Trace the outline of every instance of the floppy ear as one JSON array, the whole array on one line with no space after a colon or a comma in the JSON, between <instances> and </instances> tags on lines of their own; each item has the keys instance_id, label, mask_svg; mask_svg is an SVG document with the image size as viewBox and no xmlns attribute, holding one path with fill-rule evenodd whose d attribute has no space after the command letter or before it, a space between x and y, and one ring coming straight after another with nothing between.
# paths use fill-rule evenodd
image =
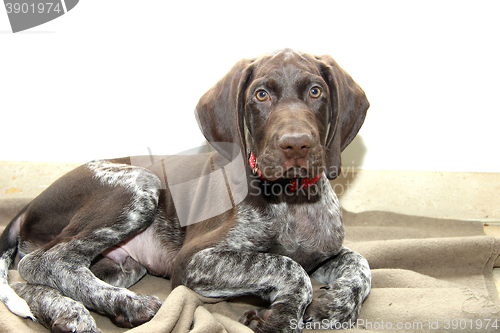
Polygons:
<instances>
[{"instance_id":1,"label":"floppy ear","mask_svg":"<svg viewBox=\"0 0 500 333\"><path fill-rule=\"evenodd\" d=\"M326 165L326 174L329 179L335 179L340 174L341 166L341 153L351 142L357 134L364 121L369 104L364 92L358 84L334 61L332 57L325 55L316 58L319 64L320 71L327 82L329 86L332 106L332 115L330 123L330 127L326 142L326 153L325 157Z\"/></svg>"},{"instance_id":2,"label":"floppy ear","mask_svg":"<svg viewBox=\"0 0 500 333\"><path fill-rule=\"evenodd\" d=\"M236 63L228 73L217 83L200 98L195 110L195 115L201 130L203 134L213 147L226 158L230 160L235 151L226 143L232 143L237 145L243 149L243 155L245 157L246 151L244 136L244 92L252 74L252 65L254 60L243 59Z\"/></svg>"}]
</instances>

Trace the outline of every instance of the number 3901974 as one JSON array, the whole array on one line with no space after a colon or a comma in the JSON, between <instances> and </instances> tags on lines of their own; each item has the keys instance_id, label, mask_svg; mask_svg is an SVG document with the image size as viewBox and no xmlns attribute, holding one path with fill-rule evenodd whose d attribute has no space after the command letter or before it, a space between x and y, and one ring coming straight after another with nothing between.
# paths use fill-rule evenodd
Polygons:
<instances>
[{"instance_id":1,"label":"number 3901974","mask_svg":"<svg viewBox=\"0 0 500 333\"><path fill-rule=\"evenodd\" d=\"M21 13L26 14L30 13L35 14L40 14L54 12L59 13L63 10L59 3L37 3L39 4L31 3L32 4L24 3L4 3L8 14L14 13L17 14Z\"/></svg>"}]
</instances>

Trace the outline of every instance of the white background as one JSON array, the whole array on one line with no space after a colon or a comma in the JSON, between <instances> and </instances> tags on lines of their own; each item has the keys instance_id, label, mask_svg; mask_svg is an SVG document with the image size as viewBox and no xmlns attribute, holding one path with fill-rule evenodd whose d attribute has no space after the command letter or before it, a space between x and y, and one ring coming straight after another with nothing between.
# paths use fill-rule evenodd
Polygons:
<instances>
[{"instance_id":1,"label":"white background","mask_svg":"<svg viewBox=\"0 0 500 333\"><path fill-rule=\"evenodd\" d=\"M318 54L330 54L365 90L372 106L358 137L343 155L344 163L368 169L466 171L500 172L498 147L500 115L498 100L500 92L500 1L253 1L178 1L82 0L75 8L60 18L22 33L12 34L5 9L0 8L0 160L70 161L83 162L93 159L146 153L149 146L157 154L173 154L201 145L204 141L195 120L193 111L200 96L223 76L237 60L286 47Z\"/></svg>"}]
</instances>

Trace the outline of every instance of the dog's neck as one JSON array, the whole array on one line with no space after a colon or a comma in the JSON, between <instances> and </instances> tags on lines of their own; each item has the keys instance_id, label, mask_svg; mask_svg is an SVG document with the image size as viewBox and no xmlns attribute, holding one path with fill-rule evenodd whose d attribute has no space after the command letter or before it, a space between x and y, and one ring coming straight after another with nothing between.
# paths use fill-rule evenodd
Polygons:
<instances>
[{"instance_id":1,"label":"dog's neck","mask_svg":"<svg viewBox=\"0 0 500 333\"><path fill-rule=\"evenodd\" d=\"M252 174L249 179L249 189L250 193L254 192L270 201L277 202L287 202L291 203L296 202L302 202L306 201L311 202L315 202L320 198L323 191L323 182L319 181L323 176L324 172L315 177L307 178L282 178L272 181L265 178L257 166L255 157L252 152L248 151L248 159L252 172Z\"/></svg>"}]
</instances>

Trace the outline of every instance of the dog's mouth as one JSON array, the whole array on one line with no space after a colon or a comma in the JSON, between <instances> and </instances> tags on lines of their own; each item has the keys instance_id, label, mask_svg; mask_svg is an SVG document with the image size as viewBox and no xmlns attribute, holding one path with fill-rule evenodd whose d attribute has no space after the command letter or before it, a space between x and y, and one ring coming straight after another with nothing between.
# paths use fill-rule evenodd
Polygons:
<instances>
[{"instance_id":1,"label":"dog's mouth","mask_svg":"<svg viewBox=\"0 0 500 333\"><path fill-rule=\"evenodd\" d=\"M259 167L259 171L262 177L270 181L275 181L279 179L294 179L313 178L319 175L324 171L324 167L320 166L315 167L307 166L292 165L290 166L275 166L273 167L269 166Z\"/></svg>"},{"instance_id":2,"label":"dog's mouth","mask_svg":"<svg viewBox=\"0 0 500 333\"><path fill-rule=\"evenodd\" d=\"M308 168L303 167L294 165L290 167L282 174L280 178L290 179L291 178L304 178L311 177L311 175L308 169Z\"/></svg>"}]
</instances>

